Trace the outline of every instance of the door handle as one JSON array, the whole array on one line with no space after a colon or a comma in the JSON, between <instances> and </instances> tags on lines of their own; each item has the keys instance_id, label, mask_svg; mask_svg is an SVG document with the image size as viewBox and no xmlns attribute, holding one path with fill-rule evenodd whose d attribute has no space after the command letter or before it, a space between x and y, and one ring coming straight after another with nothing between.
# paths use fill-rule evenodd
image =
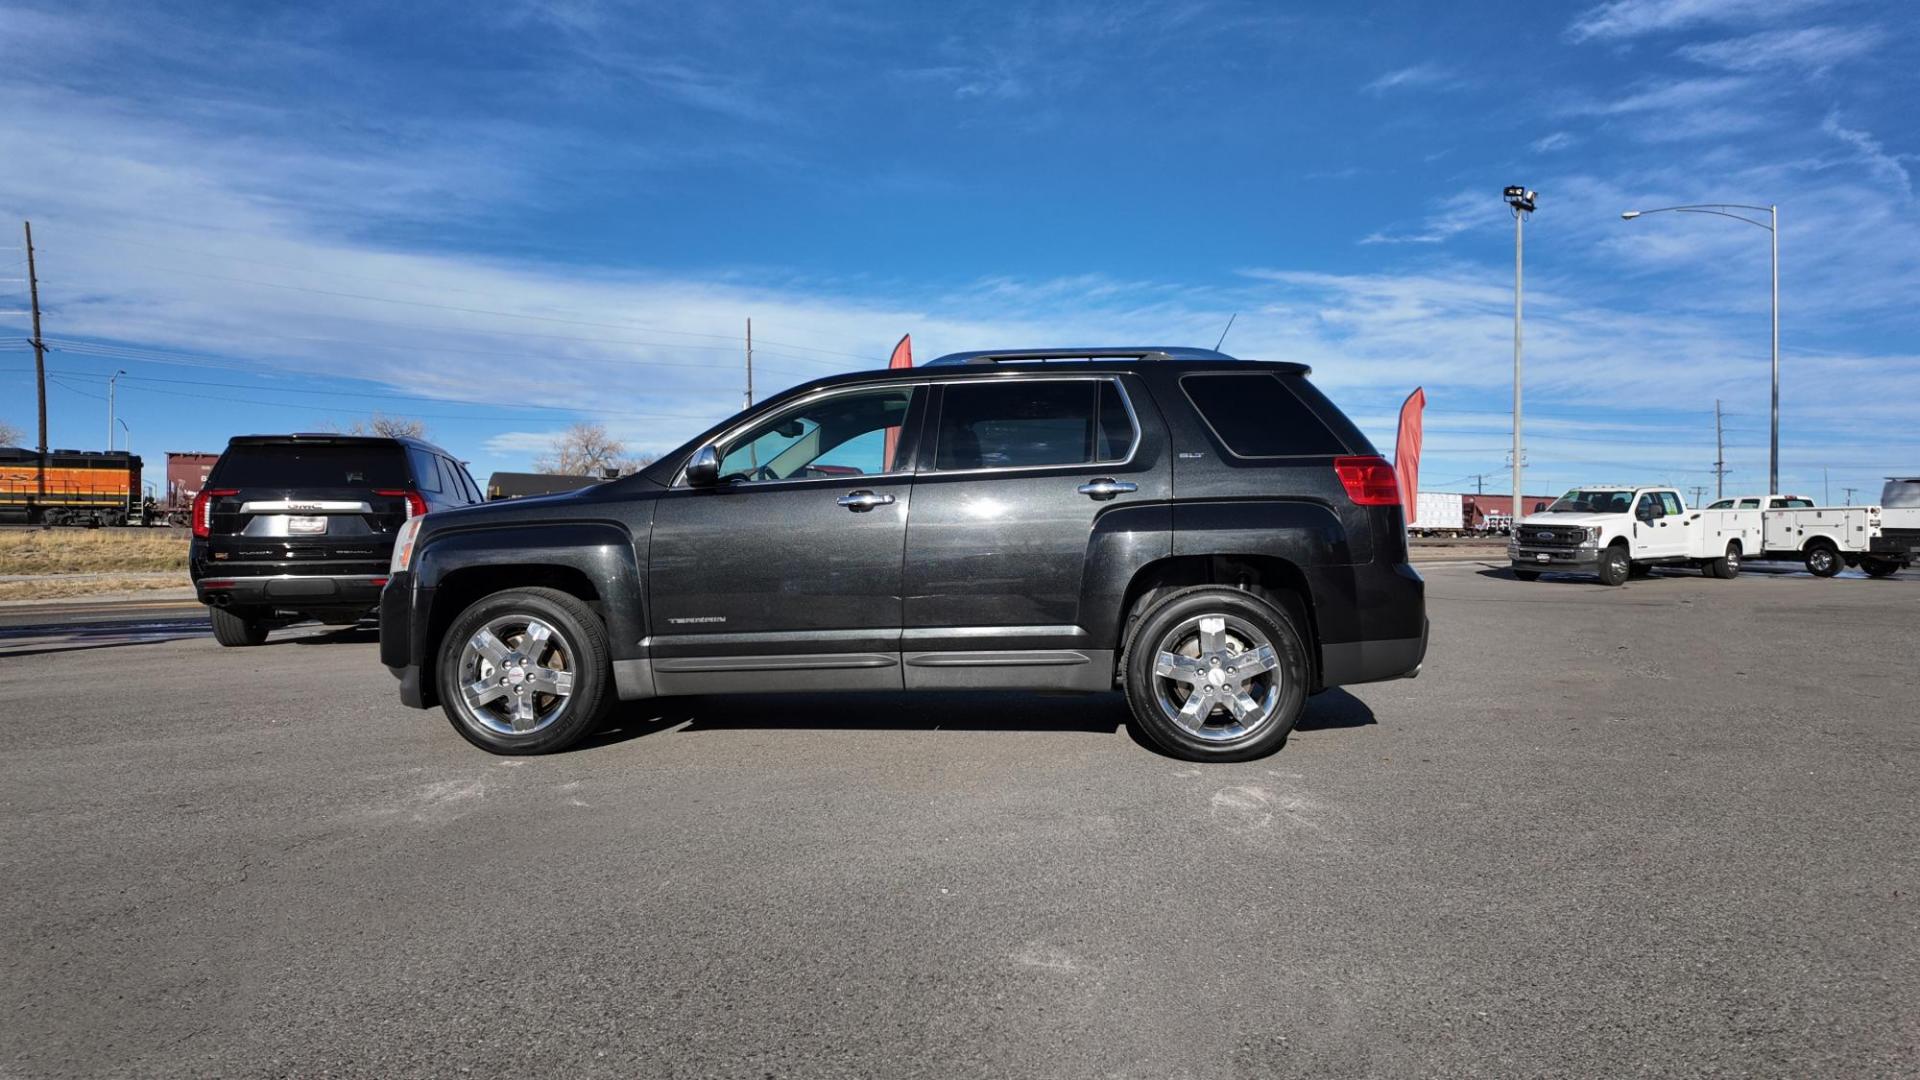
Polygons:
<instances>
[{"instance_id":1,"label":"door handle","mask_svg":"<svg viewBox=\"0 0 1920 1080\"><path fill-rule=\"evenodd\" d=\"M1077 491L1094 499L1104 501L1123 493L1130 493L1139 490L1136 483L1125 481L1118 481L1109 477L1101 477L1078 487Z\"/></svg>"},{"instance_id":2,"label":"door handle","mask_svg":"<svg viewBox=\"0 0 1920 1080\"><path fill-rule=\"evenodd\" d=\"M876 494L870 491L858 490L837 498L837 504L854 512L867 512L879 506L893 504L896 498L891 494Z\"/></svg>"}]
</instances>

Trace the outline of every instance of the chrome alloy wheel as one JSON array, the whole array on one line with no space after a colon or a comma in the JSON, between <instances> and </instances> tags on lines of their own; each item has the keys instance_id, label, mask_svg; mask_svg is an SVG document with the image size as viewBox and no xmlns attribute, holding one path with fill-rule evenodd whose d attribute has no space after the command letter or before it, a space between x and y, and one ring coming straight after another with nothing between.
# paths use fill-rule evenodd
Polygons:
<instances>
[{"instance_id":1,"label":"chrome alloy wheel","mask_svg":"<svg viewBox=\"0 0 1920 1080\"><path fill-rule=\"evenodd\" d=\"M1276 651L1261 632L1233 615L1209 614L1186 619L1167 632L1157 646L1154 667L1154 686L1158 707L1167 718L1193 736L1211 742L1232 742L1253 734L1272 721L1280 705L1283 674Z\"/></svg>"},{"instance_id":2,"label":"chrome alloy wheel","mask_svg":"<svg viewBox=\"0 0 1920 1080\"><path fill-rule=\"evenodd\" d=\"M473 721L498 734L523 735L543 730L557 720L567 709L573 689L576 666L573 648L552 626L532 616L508 615L494 619L478 630L463 648L459 662L459 683L467 712Z\"/></svg>"}]
</instances>

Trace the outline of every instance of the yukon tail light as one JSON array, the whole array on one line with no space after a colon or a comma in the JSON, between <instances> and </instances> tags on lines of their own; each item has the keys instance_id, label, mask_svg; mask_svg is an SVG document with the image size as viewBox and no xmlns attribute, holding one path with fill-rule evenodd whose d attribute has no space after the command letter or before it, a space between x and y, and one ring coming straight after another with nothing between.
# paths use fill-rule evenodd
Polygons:
<instances>
[{"instance_id":1,"label":"yukon tail light","mask_svg":"<svg viewBox=\"0 0 1920 1080\"><path fill-rule=\"evenodd\" d=\"M1356 506L1401 506L1401 498L1395 471L1387 461L1377 455L1339 457L1334 460L1334 469L1348 496Z\"/></svg>"},{"instance_id":2,"label":"yukon tail light","mask_svg":"<svg viewBox=\"0 0 1920 1080\"><path fill-rule=\"evenodd\" d=\"M210 536L211 530L211 503L214 498L230 496L238 494L237 489L211 489L203 488L194 498L191 509L191 526L193 536L203 538Z\"/></svg>"},{"instance_id":3,"label":"yukon tail light","mask_svg":"<svg viewBox=\"0 0 1920 1080\"><path fill-rule=\"evenodd\" d=\"M410 489L377 489L374 494L387 497L404 497L408 506L408 517L413 518L425 515L429 511L423 497L418 491Z\"/></svg>"}]
</instances>

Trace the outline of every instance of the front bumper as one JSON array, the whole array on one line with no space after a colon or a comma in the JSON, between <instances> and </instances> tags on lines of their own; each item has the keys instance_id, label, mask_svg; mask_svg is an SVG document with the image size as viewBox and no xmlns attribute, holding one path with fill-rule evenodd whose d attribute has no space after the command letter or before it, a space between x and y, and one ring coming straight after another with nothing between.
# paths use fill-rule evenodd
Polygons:
<instances>
[{"instance_id":1,"label":"front bumper","mask_svg":"<svg viewBox=\"0 0 1920 1080\"><path fill-rule=\"evenodd\" d=\"M1599 558L1598 548L1592 545L1556 546L1521 544L1509 544L1508 556L1513 569L1555 572L1597 573Z\"/></svg>"},{"instance_id":2,"label":"front bumper","mask_svg":"<svg viewBox=\"0 0 1920 1080\"><path fill-rule=\"evenodd\" d=\"M400 683L400 697L403 704L417 708L426 708L436 703L432 688L426 685L425 643L426 613L432 590L420 590L415 587L411 574L403 572L393 576L379 596L380 660Z\"/></svg>"},{"instance_id":3,"label":"front bumper","mask_svg":"<svg viewBox=\"0 0 1920 1080\"><path fill-rule=\"evenodd\" d=\"M365 607L370 610L377 604L388 576L359 574L347 575L310 574L242 575L226 576L211 574L194 579L196 597L203 605L218 606L273 607L297 610Z\"/></svg>"}]
</instances>

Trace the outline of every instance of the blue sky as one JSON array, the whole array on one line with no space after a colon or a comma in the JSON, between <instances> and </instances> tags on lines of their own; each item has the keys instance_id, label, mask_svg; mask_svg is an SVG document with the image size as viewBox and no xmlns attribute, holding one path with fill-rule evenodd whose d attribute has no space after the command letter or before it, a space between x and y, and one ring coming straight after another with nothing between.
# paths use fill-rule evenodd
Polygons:
<instances>
[{"instance_id":1,"label":"blue sky","mask_svg":"<svg viewBox=\"0 0 1920 1080\"><path fill-rule=\"evenodd\" d=\"M1695 202L1779 203L1783 273L1783 488L1873 499L1885 474L1920 471L1920 218L1913 196L1920 50L1906 5L1784 0L1618 0L1600 4L1514 5L1190 3L622 5L585 2L138 6L0 2L0 219L34 219L50 352L52 442L93 448L105 439L105 376L121 368L118 408L155 471L166 449L218 449L232 433L345 425L373 410L419 417L478 473L523 466L566 423L599 420L638 449L664 450L741 404L741 331L754 318L758 390L879 363L905 331L920 355L997 345L1213 342L1236 311L1228 352L1299 361L1386 448L1397 402L1417 384L1430 395L1425 488L1504 490L1510 420L1512 229L1499 189L1522 182L1543 193L1528 232L1528 488L1613 480L1711 484L1713 402L1726 406L1730 490L1755 490L1766 479L1767 234L1725 219L1668 214L1622 223L1622 209ZM34 411L25 319L0 314L0 418L30 432ZM20 277L18 241L0 233L0 278ZM0 312L24 308L23 285L0 280Z\"/></svg>"}]
</instances>

